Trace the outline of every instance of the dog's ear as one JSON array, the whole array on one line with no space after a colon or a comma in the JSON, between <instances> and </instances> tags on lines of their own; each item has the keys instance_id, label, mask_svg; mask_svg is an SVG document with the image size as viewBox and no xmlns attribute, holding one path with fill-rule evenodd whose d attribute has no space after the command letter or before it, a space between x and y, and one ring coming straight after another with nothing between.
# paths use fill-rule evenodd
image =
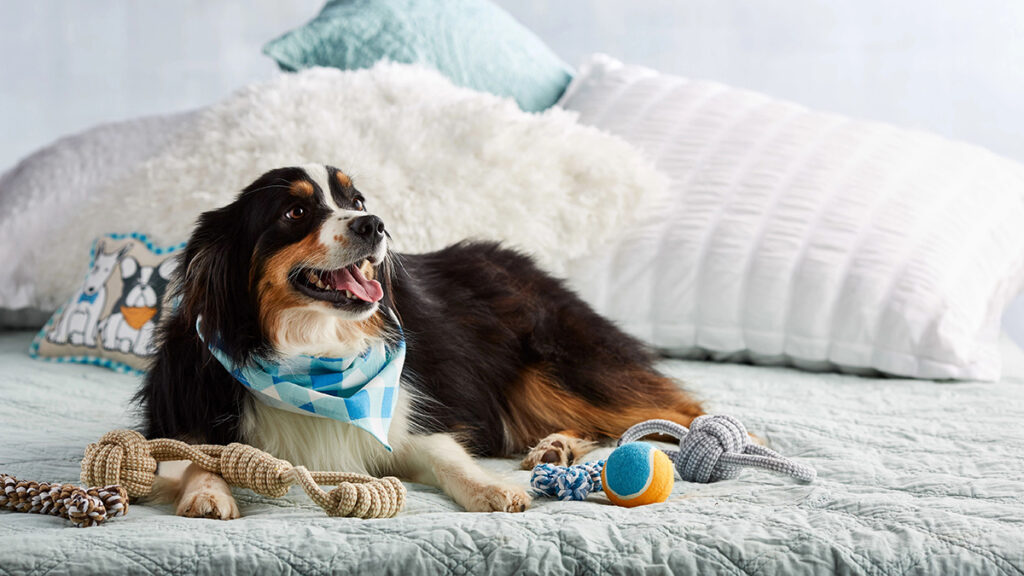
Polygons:
<instances>
[{"instance_id":1,"label":"dog's ear","mask_svg":"<svg viewBox=\"0 0 1024 576\"><path fill-rule=\"evenodd\" d=\"M377 279L383 287L383 296L381 304L391 310L395 315L401 326L402 322L401 315L396 306L393 294L393 286L395 282L395 275L405 268L401 262L401 256L397 253L389 250L383 263L379 268L377 272Z\"/></svg>"},{"instance_id":2,"label":"dog's ear","mask_svg":"<svg viewBox=\"0 0 1024 576\"><path fill-rule=\"evenodd\" d=\"M264 346L253 297L249 285L249 267L256 240L248 238L244 228L244 206L240 200L222 208L202 214L194 231L174 272L176 291L181 298L179 312L193 328L199 318L203 339L207 342L218 342L222 350L237 364L244 364Z\"/></svg>"},{"instance_id":3,"label":"dog's ear","mask_svg":"<svg viewBox=\"0 0 1024 576\"><path fill-rule=\"evenodd\" d=\"M157 274L162 278L166 280L171 279L178 265L178 258L167 258L157 267Z\"/></svg>"},{"instance_id":4,"label":"dog's ear","mask_svg":"<svg viewBox=\"0 0 1024 576\"><path fill-rule=\"evenodd\" d=\"M100 239L96 241L94 252L94 258L99 256L105 253L105 239Z\"/></svg>"},{"instance_id":5,"label":"dog's ear","mask_svg":"<svg viewBox=\"0 0 1024 576\"><path fill-rule=\"evenodd\" d=\"M127 279L134 275L138 270L138 261L132 257L127 257L120 260L120 270L122 279Z\"/></svg>"},{"instance_id":6,"label":"dog's ear","mask_svg":"<svg viewBox=\"0 0 1024 576\"><path fill-rule=\"evenodd\" d=\"M122 260L128 253L132 247L131 243L120 248L117 253L117 260Z\"/></svg>"}]
</instances>

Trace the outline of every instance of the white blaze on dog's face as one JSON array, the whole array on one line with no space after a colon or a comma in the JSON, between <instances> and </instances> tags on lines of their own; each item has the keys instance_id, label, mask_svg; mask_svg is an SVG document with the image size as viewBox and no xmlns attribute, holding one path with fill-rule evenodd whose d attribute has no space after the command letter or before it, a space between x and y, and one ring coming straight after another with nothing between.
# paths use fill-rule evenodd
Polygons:
<instances>
[{"instance_id":1,"label":"white blaze on dog's face","mask_svg":"<svg viewBox=\"0 0 1024 576\"><path fill-rule=\"evenodd\" d=\"M295 170L267 185L277 187L285 198L278 205L279 219L260 236L253 258L252 272L257 290L257 304L261 327L269 341L279 354L346 355L361 352L372 339L381 337L382 324L376 314L384 290L377 278L378 268L387 256L388 242L383 221L367 211L364 198L347 175L332 167L310 165Z\"/></svg>"}]
</instances>

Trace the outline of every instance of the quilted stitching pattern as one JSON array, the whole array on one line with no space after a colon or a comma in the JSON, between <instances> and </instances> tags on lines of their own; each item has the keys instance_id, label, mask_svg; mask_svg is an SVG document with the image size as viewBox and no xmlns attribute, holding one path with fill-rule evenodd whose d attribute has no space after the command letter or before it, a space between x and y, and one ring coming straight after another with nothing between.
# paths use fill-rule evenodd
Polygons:
<instances>
[{"instance_id":1,"label":"quilted stitching pattern","mask_svg":"<svg viewBox=\"0 0 1024 576\"><path fill-rule=\"evenodd\" d=\"M614 507L595 494L588 503L540 500L525 514L466 514L435 489L410 483L407 510L394 520L331 519L295 489L283 499L265 499L247 491L236 492L244 517L230 522L178 518L170 506L133 506L128 516L91 529L72 529L60 518L0 512L0 574L69 574L382 573L565 573L626 574L643 570L709 574L830 574L837 570L860 574L1022 574L1024 565L1020 536L1024 527L1024 429L1017 425L1024 417L1024 378L995 384L884 380L797 372L788 369L673 361L663 364L668 373L686 378L717 412L733 413L780 452L816 467L820 480L807 486L767 472L745 471L736 479L705 485L678 482L668 503L634 510ZM0 443L0 470L25 478L76 482L82 449L109 430L132 423L126 407L138 378L87 366L34 363L23 354L31 334L0 334L0 398L0 422L18 441ZM511 471L510 461L488 461L487 466ZM519 470L514 477L526 485L530 473ZM606 449L593 453L594 460L608 455Z\"/></svg>"}]
</instances>

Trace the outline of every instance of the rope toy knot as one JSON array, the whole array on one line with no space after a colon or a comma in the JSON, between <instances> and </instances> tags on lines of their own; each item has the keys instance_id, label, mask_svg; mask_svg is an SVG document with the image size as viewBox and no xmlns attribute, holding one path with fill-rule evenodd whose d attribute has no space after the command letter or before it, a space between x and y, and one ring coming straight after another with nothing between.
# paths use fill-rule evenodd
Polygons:
<instances>
[{"instance_id":1,"label":"rope toy knot","mask_svg":"<svg viewBox=\"0 0 1024 576\"><path fill-rule=\"evenodd\" d=\"M84 490L79 488L72 491L66 505L68 518L75 526L89 526L95 523L102 522L106 517L106 512L102 502L99 498L90 495Z\"/></svg>"},{"instance_id":2,"label":"rope toy knot","mask_svg":"<svg viewBox=\"0 0 1024 576\"><path fill-rule=\"evenodd\" d=\"M345 482L340 484L328 493L332 506L326 508L328 515L336 517L387 518L394 516L404 506L405 496L405 488L397 478L391 477L386 477L376 481L357 483Z\"/></svg>"},{"instance_id":3,"label":"rope toy knot","mask_svg":"<svg viewBox=\"0 0 1024 576\"><path fill-rule=\"evenodd\" d=\"M814 469L788 459L770 449L752 442L743 424L736 418L726 415L704 415L694 419L689 429L673 422L665 420L652 420L640 423L627 430L619 441L619 445L637 440L656 433L680 439L679 451L665 451L683 481L705 483L734 478L738 476L742 467L756 467L788 475L805 482L813 481L817 475Z\"/></svg>"},{"instance_id":4,"label":"rope toy knot","mask_svg":"<svg viewBox=\"0 0 1024 576\"><path fill-rule=\"evenodd\" d=\"M71 485L22 482L0 473L0 507L16 511L62 515L78 526L92 526L109 517L120 516L127 512L129 498L150 495L156 475L158 461L188 460L208 472L220 475L229 485L249 489L263 496L283 497L294 483L300 484L310 498L331 516L370 518L392 518L405 507L406 487L395 477L376 478L359 474L315 471L311 472L249 445L234 443L227 445L194 445L168 438L146 440L138 431L116 430L104 435L99 442L88 445L81 463L81 480L88 485L105 485L101 488L80 489ZM337 486L329 493L324 491L318 483Z\"/></svg>"},{"instance_id":5,"label":"rope toy knot","mask_svg":"<svg viewBox=\"0 0 1024 576\"><path fill-rule=\"evenodd\" d=\"M231 443L224 448L220 455L219 470L224 480L230 485L248 488L263 496L276 497L284 496L289 491L290 483L283 475L293 466L286 461L275 458L268 453L251 446L239 443Z\"/></svg>"},{"instance_id":6,"label":"rope toy knot","mask_svg":"<svg viewBox=\"0 0 1024 576\"><path fill-rule=\"evenodd\" d=\"M158 463L151 453L146 439L139 432L128 430L117 430L106 433L98 442L88 446L81 464L81 481L88 485L122 485L129 496L138 497L149 493L155 478Z\"/></svg>"},{"instance_id":7,"label":"rope toy knot","mask_svg":"<svg viewBox=\"0 0 1024 576\"><path fill-rule=\"evenodd\" d=\"M740 472L739 467L721 463L722 454L741 454L749 442L749 436L743 424L733 417L725 415L705 415L697 418L692 422L688 433L681 438L678 456L672 460L682 480L702 483L735 478Z\"/></svg>"},{"instance_id":8,"label":"rope toy knot","mask_svg":"<svg viewBox=\"0 0 1024 576\"><path fill-rule=\"evenodd\" d=\"M531 486L540 494L551 497L556 497L561 500L585 500L590 493L603 490L601 475L605 460L566 467L549 464L537 465L533 470L531 480Z\"/></svg>"}]
</instances>

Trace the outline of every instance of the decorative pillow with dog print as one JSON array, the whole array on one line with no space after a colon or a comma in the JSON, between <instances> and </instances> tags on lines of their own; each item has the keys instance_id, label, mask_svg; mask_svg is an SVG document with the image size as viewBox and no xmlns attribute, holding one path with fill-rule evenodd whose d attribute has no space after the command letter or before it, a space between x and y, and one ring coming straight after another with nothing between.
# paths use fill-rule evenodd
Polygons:
<instances>
[{"instance_id":1,"label":"decorative pillow with dog print","mask_svg":"<svg viewBox=\"0 0 1024 576\"><path fill-rule=\"evenodd\" d=\"M156 324L171 306L169 285L177 260L172 253L182 248L184 244L164 248L153 245L143 234L109 234L94 240L90 254L89 269L75 293L51 318L35 338L30 349L30 356L50 361L94 364L126 372L142 373L146 370L154 351L153 337Z\"/></svg>"}]
</instances>

